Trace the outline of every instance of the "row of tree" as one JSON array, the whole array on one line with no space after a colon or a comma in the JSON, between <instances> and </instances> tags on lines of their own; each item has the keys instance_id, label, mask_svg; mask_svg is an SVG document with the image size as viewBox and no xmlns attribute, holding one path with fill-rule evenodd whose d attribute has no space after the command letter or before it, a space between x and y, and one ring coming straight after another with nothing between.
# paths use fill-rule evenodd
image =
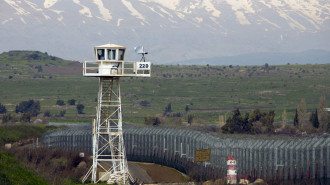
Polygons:
<instances>
[{"instance_id":1,"label":"row of tree","mask_svg":"<svg viewBox=\"0 0 330 185\"><path fill-rule=\"evenodd\" d=\"M4 105L0 103L0 114L4 114L2 116L2 122L5 123L10 121L15 122L17 121L30 122L32 117L37 117L40 113L41 108L40 106L40 102L38 101L33 100L29 100L27 101L23 101L16 105L15 110L16 114L20 113L20 118L9 113L7 113L7 109ZM79 114L83 114L84 106L83 104L78 104L76 105L77 113ZM44 112L44 117L51 117L50 111L48 110ZM61 110L58 116L62 117L66 114L66 110ZM75 105L75 101L73 98L72 100L68 100L69 105ZM65 101L61 100L56 101L56 105L61 104Z\"/></svg>"},{"instance_id":2,"label":"row of tree","mask_svg":"<svg viewBox=\"0 0 330 185\"><path fill-rule=\"evenodd\" d=\"M244 115L241 114L239 109L237 107L237 109L233 111L233 115L226 120L226 124L221 128L224 133L246 133L250 134L251 133L255 134L264 133L269 133L273 132L274 128L274 119L275 115L274 111L263 112L259 109L254 109L252 113L247 113Z\"/></svg>"}]
</instances>

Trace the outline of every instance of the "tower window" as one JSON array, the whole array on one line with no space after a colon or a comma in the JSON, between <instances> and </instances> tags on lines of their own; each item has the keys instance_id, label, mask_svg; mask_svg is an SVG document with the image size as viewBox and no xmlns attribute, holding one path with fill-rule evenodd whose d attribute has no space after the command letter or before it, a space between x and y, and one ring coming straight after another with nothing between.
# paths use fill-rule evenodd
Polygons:
<instances>
[{"instance_id":1,"label":"tower window","mask_svg":"<svg viewBox=\"0 0 330 185\"><path fill-rule=\"evenodd\" d=\"M104 57L105 54L104 49L97 49L97 59L100 60L105 60L105 55Z\"/></svg>"},{"instance_id":2,"label":"tower window","mask_svg":"<svg viewBox=\"0 0 330 185\"><path fill-rule=\"evenodd\" d=\"M116 60L116 50L114 49L108 49L108 60Z\"/></svg>"},{"instance_id":3,"label":"tower window","mask_svg":"<svg viewBox=\"0 0 330 185\"><path fill-rule=\"evenodd\" d=\"M119 59L117 60L124 60L125 49L119 49Z\"/></svg>"}]
</instances>

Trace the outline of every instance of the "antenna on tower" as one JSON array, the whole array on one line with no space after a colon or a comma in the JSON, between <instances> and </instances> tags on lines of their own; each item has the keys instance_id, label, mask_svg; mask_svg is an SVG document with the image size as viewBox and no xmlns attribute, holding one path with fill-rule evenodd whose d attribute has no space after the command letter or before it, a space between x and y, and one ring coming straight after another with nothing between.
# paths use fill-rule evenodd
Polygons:
<instances>
[{"instance_id":1,"label":"antenna on tower","mask_svg":"<svg viewBox=\"0 0 330 185\"><path fill-rule=\"evenodd\" d=\"M138 54L142 54L142 59L141 57L140 63L141 61L145 62L145 55L149 53L144 51L144 47L142 46L137 46L135 47L134 48L135 52Z\"/></svg>"}]
</instances>

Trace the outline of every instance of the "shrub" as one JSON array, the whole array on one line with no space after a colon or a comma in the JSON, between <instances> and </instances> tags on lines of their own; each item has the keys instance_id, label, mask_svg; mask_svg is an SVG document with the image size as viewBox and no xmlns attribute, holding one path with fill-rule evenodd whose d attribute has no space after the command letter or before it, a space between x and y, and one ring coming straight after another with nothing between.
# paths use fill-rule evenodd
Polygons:
<instances>
[{"instance_id":1,"label":"shrub","mask_svg":"<svg viewBox=\"0 0 330 185\"><path fill-rule=\"evenodd\" d=\"M51 117L50 111L48 110L46 111L45 111L43 116L46 117Z\"/></svg>"},{"instance_id":2,"label":"shrub","mask_svg":"<svg viewBox=\"0 0 330 185\"><path fill-rule=\"evenodd\" d=\"M191 114L190 113L187 117L187 120L190 125L193 121L194 116Z\"/></svg>"},{"instance_id":3,"label":"shrub","mask_svg":"<svg viewBox=\"0 0 330 185\"><path fill-rule=\"evenodd\" d=\"M64 116L66 112L66 110L61 110L59 114L60 117L64 117Z\"/></svg>"},{"instance_id":4,"label":"shrub","mask_svg":"<svg viewBox=\"0 0 330 185\"><path fill-rule=\"evenodd\" d=\"M141 106L145 107L149 106L149 104L151 103L146 100L142 100L140 103Z\"/></svg>"},{"instance_id":5,"label":"shrub","mask_svg":"<svg viewBox=\"0 0 330 185\"><path fill-rule=\"evenodd\" d=\"M150 125L154 125L155 126L160 124L161 122L159 117L146 117L144 118L145 120L145 124Z\"/></svg>"},{"instance_id":6,"label":"shrub","mask_svg":"<svg viewBox=\"0 0 330 185\"><path fill-rule=\"evenodd\" d=\"M26 112L22 114L21 121L30 123L31 120L31 116L32 117L30 112Z\"/></svg>"},{"instance_id":7,"label":"shrub","mask_svg":"<svg viewBox=\"0 0 330 185\"><path fill-rule=\"evenodd\" d=\"M75 105L76 100L74 99L70 99L69 101L68 99L68 104L71 105Z\"/></svg>"},{"instance_id":8,"label":"shrub","mask_svg":"<svg viewBox=\"0 0 330 185\"><path fill-rule=\"evenodd\" d=\"M3 113L2 119L2 123L7 123L13 120L13 118L11 114L9 113L5 113L4 115Z\"/></svg>"},{"instance_id":9,"label":"shrub","mask_svg":"<svg viewBox=\"0 0 330 185\"><path fill-rule=\"evenodd\" d=\"M42 72L43 70L41 65L36 65L35 68L36 70L37 68L38 72Z\"/></svg>"},{"instance_id":10,"label":"shrub","mask_svg":"<svg viewBox=\"0 0 330 185\"><path fill-rule=\"evenodd\" d=\"M22 163L32 170L39 176L47 180L49 184L74 184L78 183L81 184L79 178L83 176L86 172L92 161L88 157L80 158L78 152L68 152L62 149L50 149L42 147L35 148L31 147L25 147L23 148L13 148L11 151L20 161ZM79 162L83 162L87 165L83 166L79 166ZM41 184L47 184L45 183L38 183ZM28 184L34 184L33 182Z\"/></svg>"},{"instance_id":11,"label":"shrub","mask_svg":"<svg viewBox=\"0 0 330 185\"><path fill-rule=\"evenodd\" d=\"M33 60L37 60L41 59L41 56L38 55L38 53L33 53L29 55L28 54L27 59Z\"/></svg>"},{"instance_id":12,"label":"shrub","mask_svg":"<svg viewBox=\"0 0 330 185\"><path fill-rule=\"evenodd\" d=\"M0 103L0 114L3 114L7 112L7 110L5 106Z\"/></svg>"},{"instance_id":13,"label":"shrub","mask_svg":"<svg viewBox=\"0 0 330 185\"><path fill-rule=\"evenodd\" d=\"M56 105L62 106L65 105L64 101L62 100L57 100Z\"/></svg>"},{"instance_id":14,"label":"shrub","mask_svg":"<svg viewBox=\"0 0 330 185\"><path fill-rule=\"evenodd\" d=\"M186 105L185 110L187 113L189 111L189 107L190 106Z\"/></svg>"},{"instance_id":15,"label":"shrub","mask_svg":"<svg viewBox=\"0 0 330 185\"><path fill-rule=\"evenodd\" d=\"M83 104L78 104L76 107L78 114L85 114L83 112L84 108L85 108Z\"/></svg>"}]
</instances>

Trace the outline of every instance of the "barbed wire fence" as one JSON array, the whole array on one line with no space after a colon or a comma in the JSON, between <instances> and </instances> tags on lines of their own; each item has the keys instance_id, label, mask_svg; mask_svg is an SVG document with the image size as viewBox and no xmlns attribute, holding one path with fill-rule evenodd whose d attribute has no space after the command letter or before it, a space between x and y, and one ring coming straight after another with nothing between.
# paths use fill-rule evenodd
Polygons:
<instances>
[{"instance_id":1,"label":"barbed wire fence","mask_svg":"<svg viewBox=\"0 0 330 185\"><path fill-rule=\"evenodd\" d=\"M227 155L233 155L237 161L237 175L248 174L254 179L258 178L269 179L287 180L306 179L325 179L329 178L330 170L330 134L317 135L295 136L285 136L217 135L210 133L187 129L159 128L137 128L125 125L123 129L124 131L124 140L127 158L132 161L151 162L175 168L182 172L189 173L193 171L201 176L201 180L222 178L226 176ZM43 145L53 149L57 147L72 151L76 151L92 153L92 127L85 125L83 126L75 126L60 130L56 130L45 133L42 138ZM194 163L195 155L195 150L211 149L210 161L201 163Z\"/></svg>"}]
</instances>

